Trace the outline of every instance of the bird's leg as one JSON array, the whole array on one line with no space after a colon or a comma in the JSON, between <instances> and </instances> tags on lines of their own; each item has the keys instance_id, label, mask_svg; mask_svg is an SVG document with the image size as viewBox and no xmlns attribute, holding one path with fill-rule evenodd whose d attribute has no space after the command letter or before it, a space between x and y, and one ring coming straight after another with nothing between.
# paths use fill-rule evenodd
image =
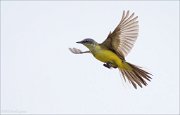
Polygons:
<instances>
[{"instance_id":1,"label":"bird's leg","mask_svg":"<svg viewBox=\"0 0 180 115\"><path fill-rule=\"evenodd\" d=\"M105 63L102 65L110 69L112 67L107 63Z\"/></svg>"},{"instance_id":2,"label":"bird's leg","mask_svg":"<svg viewBox=\"0 0 180 115\"><path fill-rule=\"evenodd\" d=\"M110 69L110 68L114 67L112 68L116 68L118 67L109 62L105 63L102 65Z\"/></svg>"},{"instance_id":3,"label":"bird's leg","mask_svg":"<svg viewBox=\"0 0 180 115\"><path fill-rule=\"evenodd\" d=\"M88 53L92 53L90 51L86 51L82 52L80 49L74 48L69 48L70 51L75 54L79 54Z\"/></svg>"}]
</instances>

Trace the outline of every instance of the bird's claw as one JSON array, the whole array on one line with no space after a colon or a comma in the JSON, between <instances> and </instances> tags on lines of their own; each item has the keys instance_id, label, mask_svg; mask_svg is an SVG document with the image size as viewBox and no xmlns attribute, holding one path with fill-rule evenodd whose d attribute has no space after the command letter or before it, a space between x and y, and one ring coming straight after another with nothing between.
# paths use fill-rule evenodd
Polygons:
<instances>
[{"instance_id":1,"label":"bird's claw","mask_svg":"<svg viewBox=\"0 0 180 115\"><path fill-rule=\"evenodd\" d=\"M106 62L108 63L105 63L102 65L110 69L111 68L116 68L118 67L111 65L113 64Z\"/></svg>"},{"instance_id":2,"label":"bird's claw","mask_svg":"<svg viewBox=\"0 0 180 115\"><path fill-rule=\"evenodd\" d=\"M111 67L109 64L105 63L102 65L110 69Z\"/></svg>"}]
</instances>

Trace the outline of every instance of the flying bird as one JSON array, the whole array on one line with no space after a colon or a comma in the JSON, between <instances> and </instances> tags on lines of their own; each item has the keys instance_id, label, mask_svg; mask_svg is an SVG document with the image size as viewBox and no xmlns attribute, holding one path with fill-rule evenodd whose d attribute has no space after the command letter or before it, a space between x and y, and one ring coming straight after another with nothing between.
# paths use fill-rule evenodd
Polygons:
<instances>
[{"instance_id":1,"label":"flying bird","mask_svg":"<svg viewBox=\"0 0 180 115\"><path fill-rule=\"evenodd\" d=\"M81 41L75 42L78 43L82 44L85 46L90 50L86 51L81 51L80 49L74 48L69 48L70 51L75 54L91 53L95 58L104 63L103 65L108 68L118 68L123 77L125 81L128 80L130 84L132 84L133 85L135 89L137 89L137 85L141 87L142 89L142 87L147 85L147 81L149 81L153 78L151 78L152 74L144 70L140 67L136 65L130 63L125 60L125 58L131 50L138 36L139 27L137 19L138 19L138 16L135 16L135 13L130 14L129 11L123 11L123 14L119 24L117 26L112 33L111 31L103 43L98 43L94 40L90 38L87 38Z\"/></svg>"}]
</instances>

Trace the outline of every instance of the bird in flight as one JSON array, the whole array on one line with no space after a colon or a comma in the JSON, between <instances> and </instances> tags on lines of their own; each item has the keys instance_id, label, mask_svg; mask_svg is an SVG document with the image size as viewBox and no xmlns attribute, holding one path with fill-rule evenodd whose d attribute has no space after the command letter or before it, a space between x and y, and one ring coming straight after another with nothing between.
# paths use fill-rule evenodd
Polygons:
<instances>
[{"instance_id":1,"label":"bird in flight","mask_svg":"<svg viewBox=\"0 0 180 115\"><path fill-rule=\"evenodd\" d=\"M147 81L150 81L152 78L150 73L144 70L140 67L136 65L130 63L125 60L125 58L128 54L132 48L137 38L139 29L138 20L137 22L138 16L133 15L135 14L134 13L130 14L129 11L126 12L124 11L120 22L112 33L111 31L105 40L105 41L99 44L94 40L90 38L87 38L81 41L75 42L78 43L82 44L85 46L90 50L86 51L81 51L80 49L74 48L69 48L70 51L75 54L91 53L95 58L104 63L103 65L108 68L118 68L123 77L125 81L128 80L130 84L132 84L133 85L135 89L137 89L137 85L141 87L142 89L142 87L147 85Z\"/></svg>"}]
</instances>

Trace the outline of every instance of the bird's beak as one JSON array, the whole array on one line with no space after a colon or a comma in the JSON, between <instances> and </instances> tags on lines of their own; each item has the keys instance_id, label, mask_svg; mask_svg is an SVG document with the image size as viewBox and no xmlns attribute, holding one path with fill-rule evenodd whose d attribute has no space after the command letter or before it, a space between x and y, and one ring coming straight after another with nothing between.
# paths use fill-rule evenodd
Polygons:
<instances>
[{"instance_id":1,"label":"bird's beak","mask_svg":"<svg viewBox=\"0 0 180 115\"><path fill-rule=\"evenodd\" d=\"M75 42L78 43L82 44L82 41L77 41L79 42Z\"/></svg>"}]
</instances>

